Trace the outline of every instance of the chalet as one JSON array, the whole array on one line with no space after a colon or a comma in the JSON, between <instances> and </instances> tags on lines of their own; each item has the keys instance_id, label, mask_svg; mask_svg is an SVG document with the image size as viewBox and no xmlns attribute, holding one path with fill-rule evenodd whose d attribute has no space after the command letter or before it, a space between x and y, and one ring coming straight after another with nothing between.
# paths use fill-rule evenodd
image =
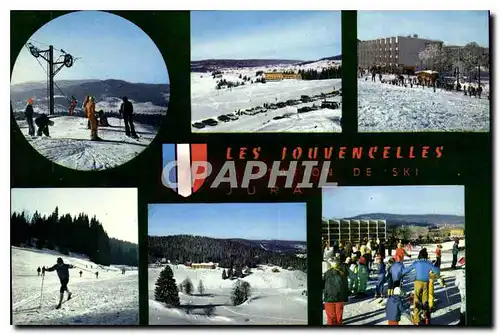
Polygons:
<instances>
[{"instance_id":1,"label":"chalet","mask_svg":"<svg viewBox=\"0 0 500 335\"><path fill-rule=\"evenodd\" d=\"M211 262L209 263L191 263L191 268L196 269L216 269L216 264L215 264Z\"/></svg>"}]
</instances>

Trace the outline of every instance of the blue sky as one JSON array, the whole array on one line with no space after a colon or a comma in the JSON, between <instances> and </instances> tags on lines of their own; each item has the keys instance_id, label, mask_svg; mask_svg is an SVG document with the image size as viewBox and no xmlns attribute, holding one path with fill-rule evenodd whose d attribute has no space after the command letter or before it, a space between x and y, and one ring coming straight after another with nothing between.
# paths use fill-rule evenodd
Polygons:
<instances>
[{"instance_id":1,"label":"blue sky","mask_svg":"<svg viewBox=\"0 0 500 335\"><path fill-rule=\"evenodd\" d=\"M283 240L306 241L307 228L306 215L306 203L225 203L223 204L148 204L148 234L152 236L163 236L184 234L223 238L262 239L266 240L277 239Z\"/></svg>"},{"instance_id":2,"label":"blue sky","mask_svg":"<svg viewBox=\"0 0 500 335\"><path fill-rule=\"evenodd\" d=\"M57 206L59 210L60 215L68 213L75 216L82 212L88 214L90 218L95 215L106 231L109 237L111 237L135 243L138 241L138 221L137 188L30 188L15 188L11 190L11 212L20 212L24 211L31 215L36 211L49 216Z\"/></svg>"},{"instance_id":3,"label":"blue sky","mask_svg":"<svg viewBox=\"0 0 500 335\"><path fill-rule=\"evenodd\" d=\"M383 37L402 36L417 34L423 38L435 39L443 41L446 45L465 45L470 42L475 42L484 47L489 47L489 34L488 11L460 11L358 11L358 38L361 40L369 40Z\"/></svg>"},{"instance_id":4,"label":"blue sky","mask_svg":"<svg viewBox=\"0 0 500 335\"><path fill-rule=\"evenodd\" d=\"M315 60L325 57L335 56L341 54L341 22L340 11L191 11L191 60L212 59L278 59Z\"/></svg>"},{"instance_id":5,"label":"blue sky","mask_svg":"<svg viewBox=\"0 0 500 335\"><path fill-rule=\"evenodd\" d=\"M434 214L465 215L464 202L464 186L364 186L362 187L342 187L323 189L323 217L330 218L342 218L371 213L408 214Z\"/></svg>"},{"instance_id":6,"label":"blue sky","mask_svg":"<svg viewBox=\"0 0 500 335\"><path fill-rule=\"evenodd\" d=\"M42 49L48 49L47 44L53 44L55 48L62 49L76 57L80 57L71 68L64 68L55 76L56 80L71 79L119 79L131 82L150 83L169 83L167 68L159 50L149 36L133 23L116 15L99 11L81 11L60 16L44 25L29 38L45 44L31 42L36 46ZM45 81L46 74L35 58L30 53L27 48L23 48L16 61L13 72L11 82L13 84L31 81ZM44 59L40 59L41 63L46 67ZM55 51L55 56L59 56L59 52Z\"/></svg>"}]
</instances>

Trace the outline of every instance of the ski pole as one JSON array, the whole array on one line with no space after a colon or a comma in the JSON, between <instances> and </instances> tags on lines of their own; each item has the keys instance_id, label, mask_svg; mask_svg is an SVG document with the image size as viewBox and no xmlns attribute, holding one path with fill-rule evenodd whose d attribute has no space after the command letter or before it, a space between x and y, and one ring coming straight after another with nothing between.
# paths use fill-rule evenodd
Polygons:
<instances>
[{"instance_id":1,"label":"ski pole","mask_svg":"<svg viewBox=\"0 0 500 335\"><path fill-rule=\"evenodd\" d=\"M43 290L44 278L46 276L42 276L41 291L40 298L40 302L39 309L41 309L42 305L43 294Z\"/></svg>"}]
</instances>

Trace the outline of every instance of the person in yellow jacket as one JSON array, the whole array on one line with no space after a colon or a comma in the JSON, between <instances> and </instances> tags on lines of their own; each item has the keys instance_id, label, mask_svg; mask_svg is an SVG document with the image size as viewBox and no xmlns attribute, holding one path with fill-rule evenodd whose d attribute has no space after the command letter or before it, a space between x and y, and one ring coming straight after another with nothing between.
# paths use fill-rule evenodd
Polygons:
<instances>
[{"instance_id":1,"label":"person in yellow jacket","mask_svg":"<svg viewBox=\"0 0 500 335\"><path fill-rule=\"evenodd\" d=\"M88 100L85 105L85 113L90 123L91 137L92 142L93 141L97 141L102 139L98 137L97 128L97 119L95 113L95 98L91 96L89 96Z\"/></svg>"}]
</instances>

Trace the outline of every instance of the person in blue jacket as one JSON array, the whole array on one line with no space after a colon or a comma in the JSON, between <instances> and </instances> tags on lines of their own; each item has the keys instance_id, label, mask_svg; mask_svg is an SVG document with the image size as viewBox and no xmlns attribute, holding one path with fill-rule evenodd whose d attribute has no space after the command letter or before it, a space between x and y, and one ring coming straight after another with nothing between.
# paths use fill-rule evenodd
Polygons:
<instances>
[{"instance_id":1,"label":"person in blue jacket","mask_svg":"<svg viewBox=\"0 0 500 335\"><path fill-rule=\"evenodd\" d=\"M396 261L392 263L392 264L389 271L392 278L392 288L401 287L401 283L403 275L403 272L405 268L403 262L401 261Z\"/></svg>"},{"instance_id":2,"label":"person in blue jacket","mask_svg":"<svg viewBox=\"0 0 500 335\"><path fill-rule=\"evenodd\" d=\"M402 315L409 308L409 304L401 295L401 291L400 287L396 287L393 292L393 295L389 296L387 300L386 311L386 318L388 322L388 325L398 325Z\"/></svg>"},{"instance_id":3,"label":"person in blue jacket","mask_svg":"<svg viewBox=\"0 0 500 335\"><path fill-rule=\"evenodd\" d=\"M380 254L376 256L377 276L376 291L375 298L381 298L383 294L384 287L386 274L386 267L384 262L383 259Z\"/></svg>"},{"instance_id":4,"label":"person in blue jacket","mask_svg":"<svg viewBox=\"0 0 500 335\"><path fill-rule=\"evenodd\" d=\"M403 270L403 275L406 275L414 271L416 272L414 284L414 304L413 302L414 312L413 319L414 323L418 324L420 320L419 321L420 310L429 310L429 301L428 303L429 295L429 277L430 271L440 277L440 270L435 266L432 263L428 258L428 254L426 248L424 248L419 251L418 259L409 266Z\"/></svg>"}]
</instances>

